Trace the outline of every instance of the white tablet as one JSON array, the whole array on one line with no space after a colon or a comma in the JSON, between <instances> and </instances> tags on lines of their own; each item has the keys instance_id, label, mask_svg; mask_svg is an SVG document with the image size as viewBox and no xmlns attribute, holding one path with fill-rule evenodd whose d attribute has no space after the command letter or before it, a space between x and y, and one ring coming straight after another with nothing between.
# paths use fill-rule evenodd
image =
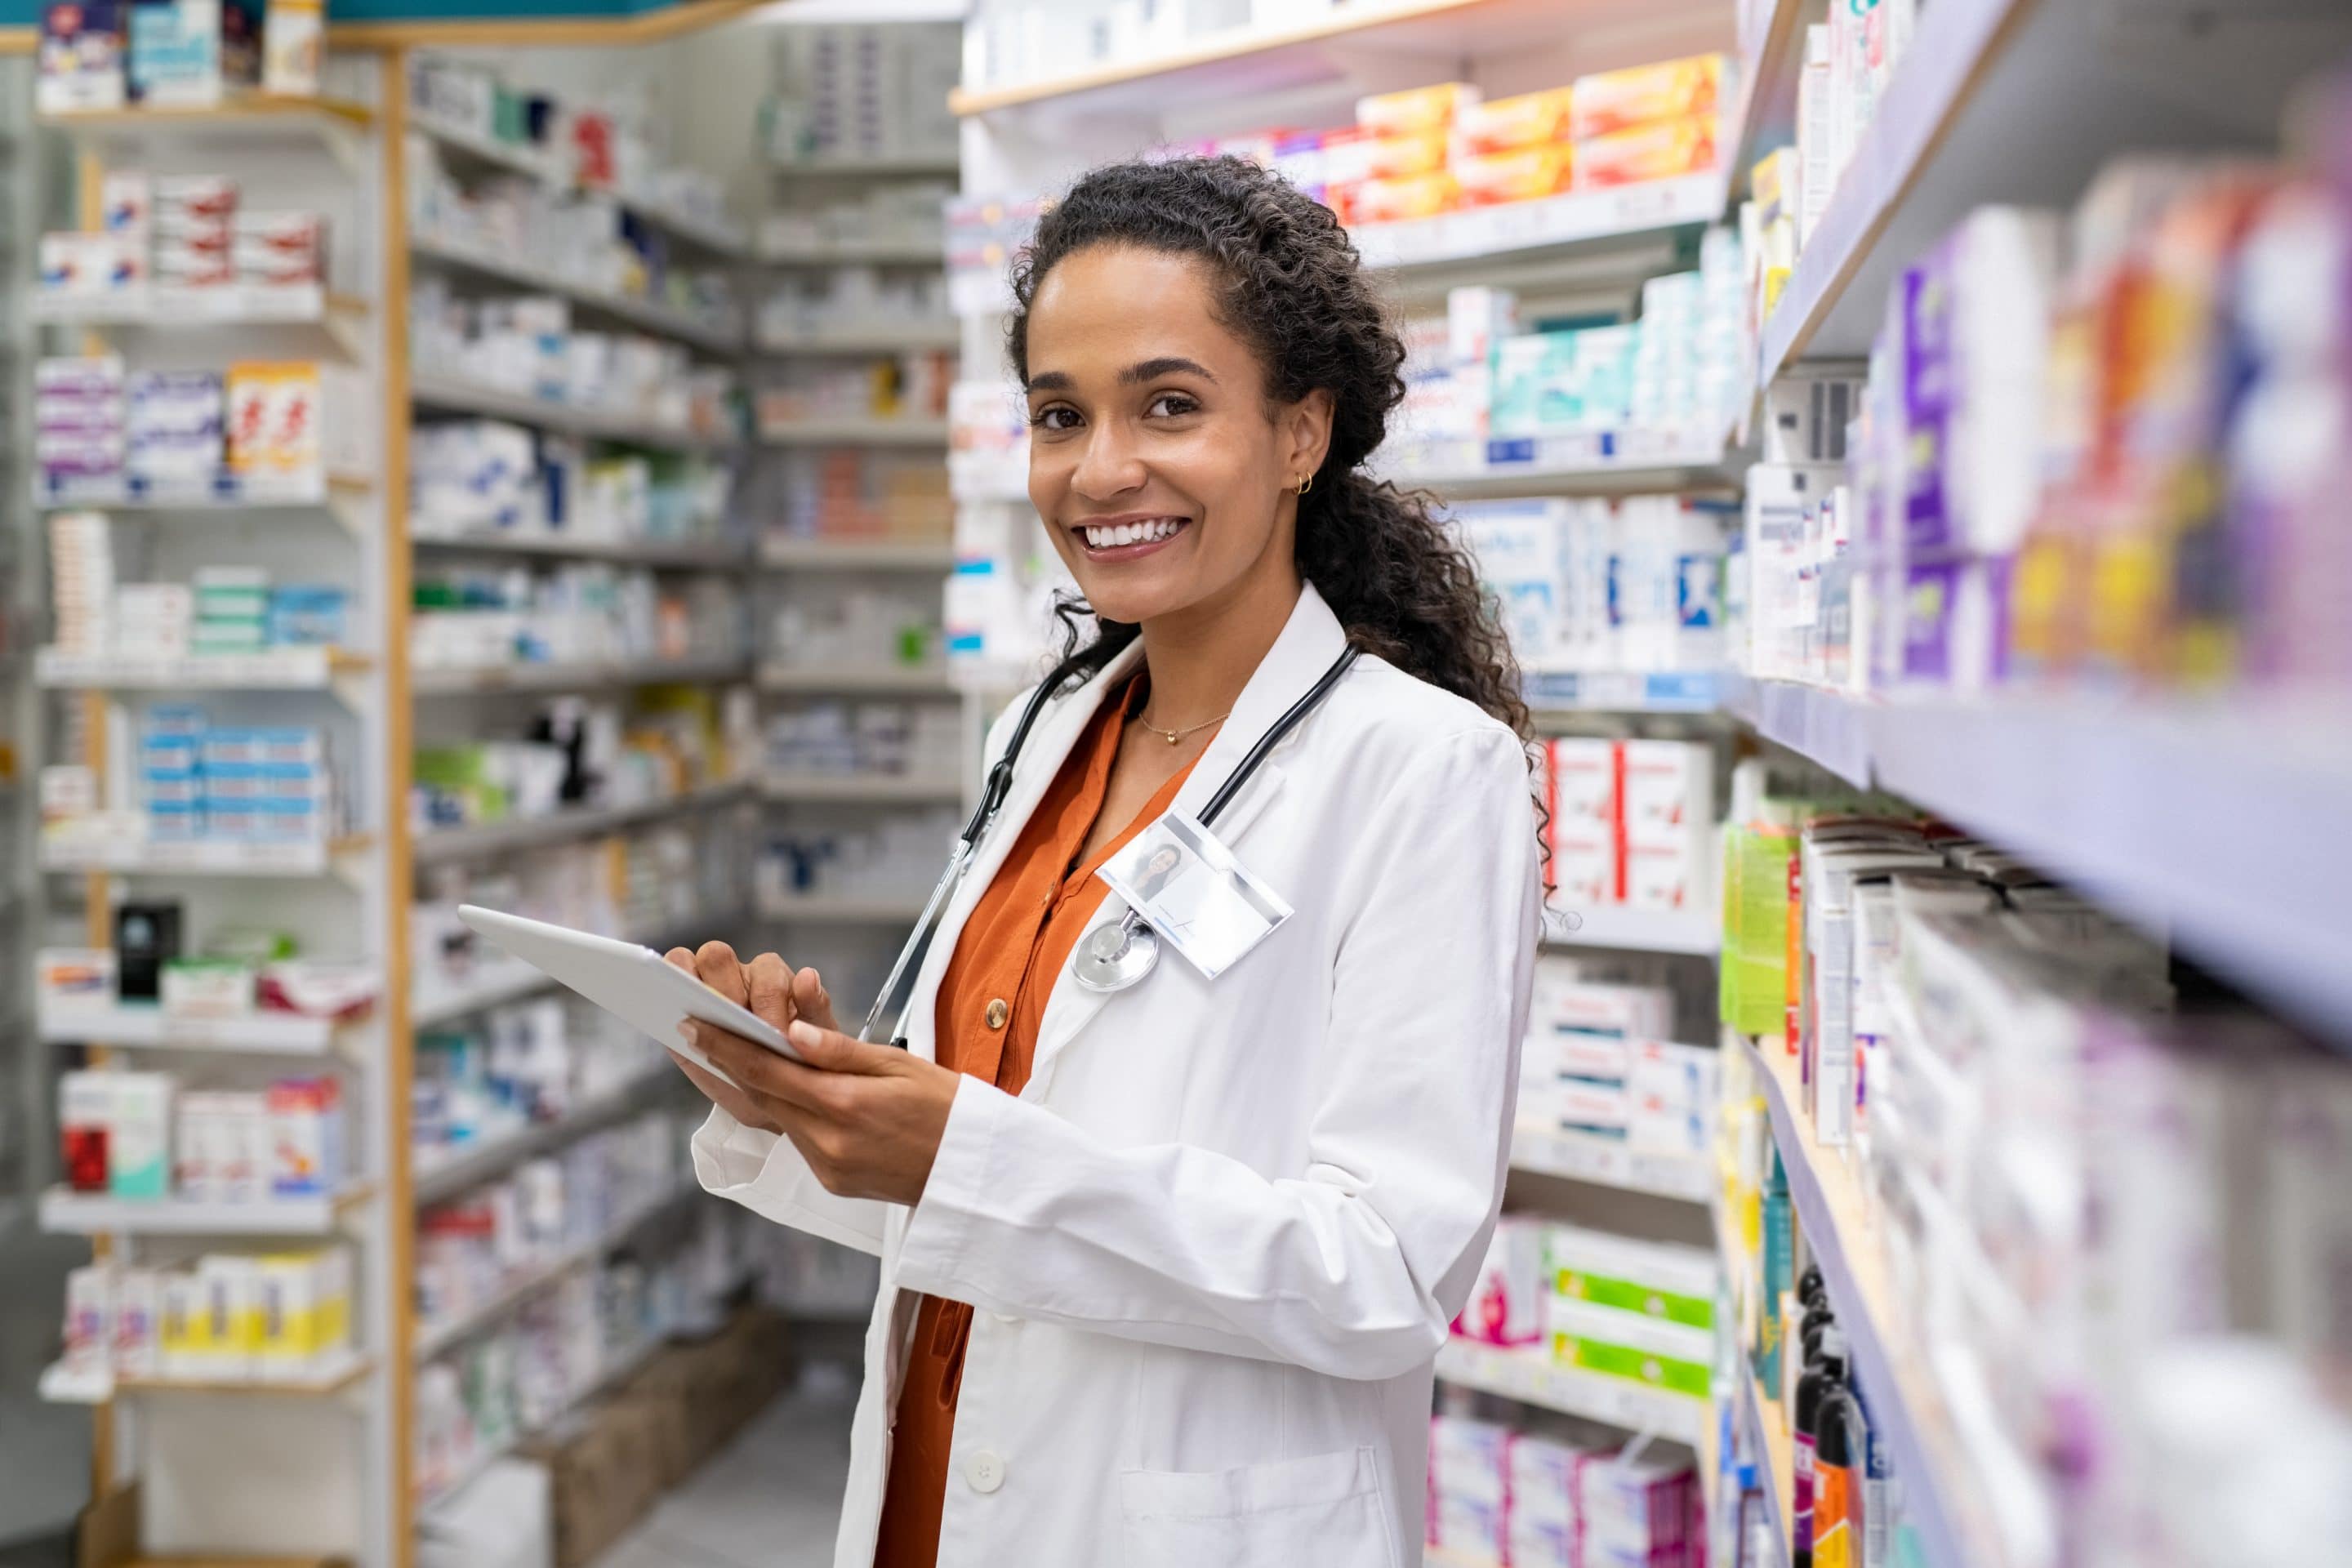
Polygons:
<instances>
[{"instance_id":1,"label":"white tablet","mask_svg":"<svg viewBox=\"0 0 2352 1568\"><path fill-rule=\"evenodd\" d=\"M746 1008L728 999L647 947L467 904L458 910L459 918L470 928L689 1061L732 1084L732 1080L685 1038L681 1025L688 1018L717 1025L794 1061L802 1060L782 1033Z\"/></svg>"}]
</instances>

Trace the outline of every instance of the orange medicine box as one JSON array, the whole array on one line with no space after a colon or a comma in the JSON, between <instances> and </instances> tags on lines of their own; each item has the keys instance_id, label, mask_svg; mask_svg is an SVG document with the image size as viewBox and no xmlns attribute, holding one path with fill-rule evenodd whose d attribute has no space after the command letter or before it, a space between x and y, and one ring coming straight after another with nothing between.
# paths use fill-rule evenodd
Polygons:
<instances>
[{"instance_id":1,"label":"orange medicine box","mask_svg":"<svg viewBox=\"0 0 2352 1568\"><path fill-rule=\"evenodd\" d=\"M1457 149L1462 155L1482 155L1563 142L1570 139L1573 89L1563 87L1517 95L1465 108L1457 116L1454 126Z\"/></svg>"},{"instance_id":2,"label":"orange medicine box","mask_svg":"<svg viewBox=\"0 0 2352 1568\"><path fill-rule=\"evenodd\" d=\"M1717 160L1715 118L1710 114L1643 125L1577 142L1572 183L1577 190L1602 189L1713 170Z\"/></svg>"},{"instance_id":3,"label":"orange medicine box","mask_svg":"<svg viewBox=\"0 0 2352 1568\"><path fill-rule=\"evenodd\" d=\"M1480 89L1466 83L1445 83L1363 98L1357 103L1356 117L1359 127L1370 135L1389 136L1449 129L1461 110L1481 102Z\"/></svg>"},{"instance_id":4,"label":"orange medicine box","mask_svg":"<svg viewBox=\"0 0 2352 1568\"><path fill-rule=\"evenodd\" d=\"M1587 76L1573 83L1570 134L1578 141L1656 121L1716 114L1724 70L1723 56L1708 54Z\"/></svg>"},{"instance_id":5,"label":"orange medicine box","mask_svg":"<svg viewBox=\"0 0 2352 1568\"><path fill-rule=\"evenodd\" d=\"M1570 190L1574 162L1572 149L1564 143L1457 158L1453 168L1460 188L1461 204L1466 207L1491 205L1541 198Z\"/></svg>"}]
</instances>

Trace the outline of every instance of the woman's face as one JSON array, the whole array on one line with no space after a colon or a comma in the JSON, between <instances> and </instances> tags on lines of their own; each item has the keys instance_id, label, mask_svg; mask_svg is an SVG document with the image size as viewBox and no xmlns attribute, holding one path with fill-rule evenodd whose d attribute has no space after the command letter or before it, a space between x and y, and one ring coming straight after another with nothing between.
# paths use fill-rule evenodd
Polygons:
<instances>
[{"instance_id":1,"label":"woman's face","mask_svg":"<svg viewBox=\"0 0 2352 1568\"><path fill-rule=\"evenodd\" d=\"M1294 588L1295 485L1320 465L1328 442L1330 398L1319 391L1295 405L1270 405L1252 347L1215 319L1211 269L1200 260L1132 247L1102 245L1074 252L1053 267L1033 298L1027 328L1031 497L1058 551L1096 614L1129 624L1214 613L1275 574Z\"/></svg>"}]
</instances>

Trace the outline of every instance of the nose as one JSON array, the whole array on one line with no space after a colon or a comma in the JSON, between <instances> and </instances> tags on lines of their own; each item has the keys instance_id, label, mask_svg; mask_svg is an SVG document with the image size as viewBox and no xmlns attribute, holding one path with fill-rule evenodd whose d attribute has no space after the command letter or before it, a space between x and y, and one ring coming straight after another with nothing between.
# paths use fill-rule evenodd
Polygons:
<instances>
[{"instance_id":1,"label":"nose","mask_svg":"<svg viewBox=\"0 0 2352 1568\"><path fill-rule=\"evenodd\" d=\"M1086 434L1084 446L1071 480L1074 490L1086 500L1103 503L1143 486L1147 471L1132 437L1120 421L1108 420L1095 424Z\"/></svg>"}]
</instances>

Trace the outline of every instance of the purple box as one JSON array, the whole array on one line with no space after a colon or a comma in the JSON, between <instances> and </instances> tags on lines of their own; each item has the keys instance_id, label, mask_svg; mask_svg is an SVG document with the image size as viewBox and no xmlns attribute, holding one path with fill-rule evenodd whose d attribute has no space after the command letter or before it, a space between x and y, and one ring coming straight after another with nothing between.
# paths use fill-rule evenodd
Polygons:
<instances>
[{"instance_id":1,"label":"purple box","mask_svg":"<svg viewBox=\"0 0 2352 1568\"><path fill-rule=\"evenodd\" d=\"M1901 445L1896 456L1902 466L1903 535L1907 552L1946 551L1958 545L1945 481L1952 399L1952 283L1948 244L1905 275L1902 286L1902 336L1898 350L1903 392Z\"/></svg>"}]
</instances>

